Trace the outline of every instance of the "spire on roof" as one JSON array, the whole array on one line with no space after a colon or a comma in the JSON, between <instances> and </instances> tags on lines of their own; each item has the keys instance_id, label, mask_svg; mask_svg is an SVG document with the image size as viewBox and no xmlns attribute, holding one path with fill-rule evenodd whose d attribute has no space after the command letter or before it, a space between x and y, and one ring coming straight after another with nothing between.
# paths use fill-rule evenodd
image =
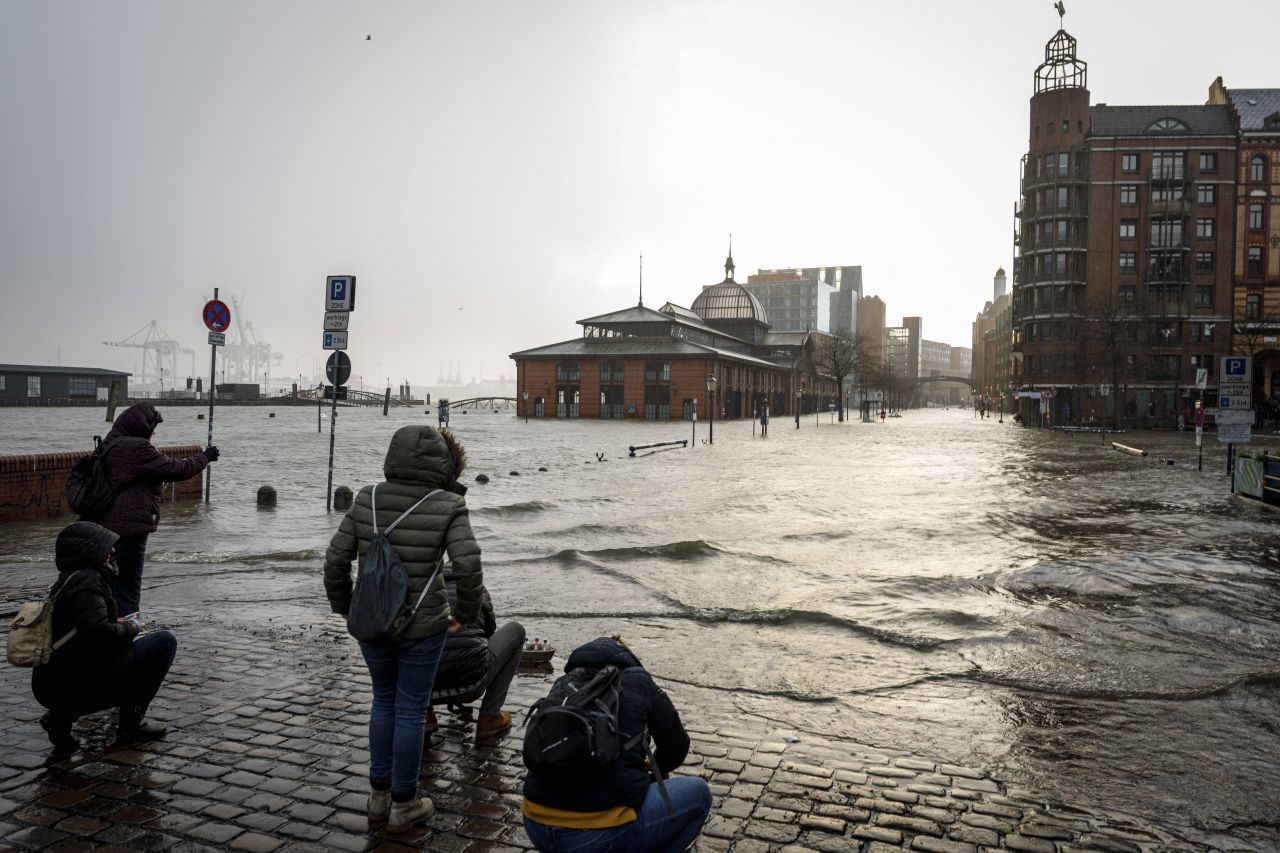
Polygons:
<instances>
[{"instance_id":1,"label":"spire on roof","mask_svg":"<svg viewBox=\"0 0 1280 853\"><path fill-rule=\"evenodd\" d=\"M725 281L732 281L734 278L735 267L732 255L732 233L729 236L729 249L725 264Z\"/></svg>"},{"instance_id":2,"label":"spire on roof","mask_svg":"<svg viewBox=\"0 0 1280 853\"><path fill-rule=\"evenodd\" d=\"M639 299L638 306L643 308L643 256L642 252L639 256Z\"/></svg>"}]
</instances>

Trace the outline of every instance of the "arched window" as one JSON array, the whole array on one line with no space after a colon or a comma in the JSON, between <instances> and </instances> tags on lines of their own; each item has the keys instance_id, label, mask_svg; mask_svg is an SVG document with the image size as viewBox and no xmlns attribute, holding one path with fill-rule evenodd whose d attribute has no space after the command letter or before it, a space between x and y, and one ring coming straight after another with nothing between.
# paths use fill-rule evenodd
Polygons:
<instances>
[{"instance_id":1,"label":"arched window","mask_svg":"<svg viewBox=\"0 0 1280 853\"><path fill-rule=\"evenodd\" d=\"M1262 155L1257 155L1250 160L1249 175L1249 182L1254 183L1260 183L1265 181L1266 165L1266 160Z\"/></svg>"},{"instance_id":2,"label":"arched window","mask_svg":"<svg viewBox=\"0 0 1280 853\"><path fill-rule=\"evenodd\" d=\"M1187 132L1191 129L1185 123L1178 119L1170 117L1166 117L1154 121L1145 128L1144 133L1174 133Z\"/></svg>"}]
</instances>

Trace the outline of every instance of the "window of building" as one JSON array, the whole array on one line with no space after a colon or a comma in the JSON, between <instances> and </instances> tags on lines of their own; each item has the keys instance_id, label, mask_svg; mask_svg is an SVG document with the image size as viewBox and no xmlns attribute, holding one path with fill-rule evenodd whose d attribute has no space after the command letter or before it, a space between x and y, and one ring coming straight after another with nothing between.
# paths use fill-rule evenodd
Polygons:
<instances>
[{"instance_id":1,"label":"window of building","mask_svg":"<svg viewBox=\"0 0 1280 853\"><path fill-rule=\"evenodd\" d=\"M1144 130L1145 133L1173 133L1188 132L1189 128L1185 123L1178 119L1170 117L1165 117L1152 122Z\"/></svg>"},{"instance_id":2,"label":"window of building","mask_svg":"<svg viewBox=\"0 0 1280 853\"><path fill-rule=\"evenodd\" d=\"M1216 152L1203 152L1199 154L1199 172L1206 174L1212 174L1217 172L1217 156Z\"/></svg>"},{"instance_id":3,"label":"window of building","mask_svg":"<svg viewBox=\"0 0 1280 853\"><path fill-rule=\"evenodd\" d=\"M1212 204L1216 202L1216 186L1212 184L1199 184L1197 187L1197 202L1200 204Z\"/></svg>"},{"instance_id":4,"label":"window of building","mask_svg":"<svg viewBox=\"0 0 1280 853\"><path fill-rule=\"evenodd\" d=\"M1056 234L1058 242L1066 242L1068 235L1068 224L1067 220L1056 220Z\"/></svg>"},{"instance_id":5,"label":"window of building","mask_svg":"<svg viewBox=\"0 0 1280 853\"><path fill-rule=\"evenodd\" d=\"M69 396L84 396L91 397L96 396L97 389L96 380L91 377L78 377L74 376L69 378Z\"/></svg>"},{"instance_id":6,"label":"window of building","mask_svg":"<svg viewBox=\"0 0 1280 853\"><path fill-rule=\"evenodd\" d=\"M1152 373L1150 378L1156 380L1166 380L1178 378L1180 371L1180 356L1176 354L1157 354L1151 356L1151 363Z\"/></svg>"},{"instance_id":7,"label":"window of building","mask_svg":"<svg viewBox=\"0 0 1280 853\"><path fill-rule=\"evenodd\" d=\"M1196 237L1199 239L1212 239L1214 236L1214 224L1215 220L1212 218L1198 218L1196 221Z\"/></svg>"},{"instance_id":8,"label":"window of building","mask_svg":"<svg viewBox=\"0 0 1280 853\"><path fill-rule=\"evenodd\" d=\"M1063 177L1069 176L1069 152L1060 152L1058 155L1058 176Z\"/></svg>"},{"instance_id":9,"label":"window of building","mask_svg":"<svg viewBox=\"0 0 1280 853\"><path fill-rule=\"evenodd\" d=\"M1263 204L1250 204L1248 207L1248 228L1251 230L1261 230L1263 227Z\"/></svg>"},{"instance_id":10,"label":"window of building","mask_svg":"<svg viewBox=\"0 0 1280 853\"><path fill-rule=\"evenodd\" d=\"M646 384L645 389L645 418L649 420L668 420L670 416L670 386L666 384Z\"/></svg>"},{"instance_id":11,"label":"window of building","mask_svg":"<svg viewBox=\"0 0 1280 853\"><path fill-rule=\"evenodd\" d=\"M579 381L579 365L576 363L557 363L556 368L556 378L558 382L571 381Z\"/></svg>"},{"instance_id":12,"label":"window of building","mask_svg":"<svg viewBox=\"0 0 1280 853\"><path fill-rule=\"evenodd\" d=\"M1119 253L1119 270L1123 273L1132 273L1136 271L1136 252L1128 251Z\"/></svg>"},{"instance_id":13,"label":"window of building","mask_svg":"<svg viewBox=\"0 0 1280 853\"><path fill-rule=\"evenodd\" d=\"M1136 299L1136 285L1121 285L1118 289L1118 300L1121 305L1132 306Z\"/></svg>"},{"instance_id":14,"label":"window of building","mask_svg":"<svg viewBox=\"0 0 1280 853\"><path fill-rule=\"evenodd\" d=\"M1181 180L1183 176L1184 152L1159 151L1152 154L1152 180L1160 181L1165 180Z\"/></svg>"},{"instance_id":15,"label":"window of building","mask_svg":"<svg viewBox=\"0 0 1280 853\"><path fill-rule=\"evenodd\" d=\"M1035 176L1038 180L1042 175L1042 162L1040 157L1034 157L1035 169Z\"/></svg>"},{"instance_id":16,"label":"window of building","mask_svg":"<svg viewBox=\"0 0 1280 853\"><path fill-rule=\"evenodd\" d=\"M1246 296L1245 315L1245 320L1261 320L1261 312L1262 298L1261 294L1250 294Z\"/></svg>"},{"instance_id":17,"label":"window of building","mask_svg":"<svg viewBox=\"0 0 1280 853\"><path fill-rule=\"evenodd\" d=\"M1120 205L1131 206L1137 204L1137 185L1120 185Z\"/></svg>"},{"instance_id":18,"label":"window of building","mask_svg":"<svg viewBox=\"0 0 1280 853\"><path fill-rule=\"evenodd\" d=\"M1068 206L1068 187L1059 187L1057 190L1057 208L1064 211Z\"/></svg>"},{"instance_id":19,"label":"window of building","mask_svg":"<svg viewBox=\"0 0 1280 853\"><path fill-rule=\"evenodd\" d=\"M1252 246L1247 249L1247 267L1246 271L1248 275L1261 275L1263 272L1262 248L1258 246Z\"/></svg>"},{"instance_id":20,"label":"window of building","mask_svg":"<svg viewBox=\"0 0 1280 853\"><path fill-rule=\"evenodd\" d=\"M0 391L6 390L6 377L4 374L0 374Z\"/></svg>"},{"instance_id":21,"label":"window of building","mask_svg":"<svg viewBox=\"0 0 1280 853\"><path fill-rule=\"evenodd\" d=\"M41 394L41 377L37 376L27 376L27 398L39 398Z\"/></svg>"},{"instance_id":22,"label":"window of building","mask_svg":"<svg viewBox=\"0 0 1280 853\"><path fill-rule=\"evenodd\" d=\"M1195 259L1195 269L1197 273L1211 273L1214 269L1214 252L1196 252Z\"/></svg>"},{"instance_id":23,"label":"window of building","mask_svg":"<svg viewBox=\"0 0 1280 853\"><path fill-rule=\"evenodd\" d=\"M1258 155L1251 158L1249 168L1249 181L1253 183L1260 183L1265 181L1266 161L1263 156Z\"/></svg>"},{"instance_id":24,"label":"window of building","mask_svg":"<svg viewBox=\"0 0 1280 853\"><path fill-rule=\"evenodd\" d=\"M1183 198L1183 191L1181 187L1165 185L1151 187L1151 200L1154 202L1164 202L1180 200Z\"/></svg>"},{"instance_id":25,"label":"window of building","mask_svg":"<svg viewBox=\"0 0 1280 853\"><path fill-rule=\"evenodd\" d=\"M1121 169L1125 172L1137 172L1139 169L1139 154L1123 154L1121 158Z\"/></svg>"},{"instance_id":26,"label":"window of building","mask_svg":"<svg viewBox=\"0 0 1280 853\"><path fill-rule=\"evenodd\" d=\"M1150 245L1157 247L1176 247L1182 245L1182 219L1152 219L1150 225Z\"/></svg>"},{"instance_id":27,"label":"window of building","mask_svg":"<svg viewBox=\"0 0 1280 853\"><path fill-rule=\"evenodd\" d=\"M600 364L599 378L601 383L623 382L625 377L623 362L607 361Z\"/></svg>"},{"instance_id":28,"label":"window of building","mask_svg":"<svg viewBox=\"0 0 1280 853\"><path fill-rule=\"evenodd\" d=\"M1195 291L1195 303L1197 307L1212 307L1213 303L1213 287L1210 285L1197 285Z\"/></svg>"},{"instance_id":29,"label":"window of building","mask_svg":"<svg viewBox=\"0 0 1280 853\"><path fill-rule=\"evenodd\" d=\"M1133 219L1123 219L1120 223L1120 231L1119 236L1123 239L1132 239L1136 238L1136 234L1137 220Z\"/></svg>"},{"instance_id":30,"label":"window of building","mask_svg":"<svg viewBox=\"0 0 1280 853\"><path fill-rule=\"evenodd\" d=\"M1062 276L1066 274L1067 270L1067 253L1057 253L1055 256L1055 275Z\"/></svg>"},{"instance_id":31,"label":"window of building","mask_svg":"<svg viewBox=\"0 0 1280 853\"><path fill-rule=\"evenodd\" d=\"M1209 343L1213 341L1214 327L1214 323L1204 323L1202 326L1203 335L1202 335L1204 343Z\"/></svg>"},{"instance_id":32,"label":"window of building","mask_svg":"<svg viewBox=\"0 0 1280 853\"><path fill-rule=\"evenodd\" d=\"M1062 120L1062 125L1061 129L1063 133L1069 133L1069 120Z\"/></svg>"},{"instance_id":33,"label":"window of building","mask_svg":"<svg viewBox=\"0 0 1280 853\"><path fill-rule=\"evenodd\" d=\"M645 370L645 382L670 382L670 367L669 363L646 363Z\"/></svg>"}]
</instances>

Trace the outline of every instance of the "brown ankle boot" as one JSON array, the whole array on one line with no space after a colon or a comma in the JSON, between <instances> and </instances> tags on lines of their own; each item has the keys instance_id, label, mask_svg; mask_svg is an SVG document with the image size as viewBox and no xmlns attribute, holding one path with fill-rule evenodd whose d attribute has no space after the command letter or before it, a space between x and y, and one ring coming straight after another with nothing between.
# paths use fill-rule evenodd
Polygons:
<instances>
[{"instance_id":1,"label":"brown ankle boot","mask_svg":"<svg viewBox=\"0 0 1280 853\"><path fill-rule=\"evenodd\" d=\"M438 720L433 710L428 709L424 723L424 734L429 735L435 733L439 727Z\"/></svg>"},{"instance_id":2,"label":"brown ankle boot","mask_svg":"<svg viewBox=\"0 0 1280 853\"><path fill-rule=\"evenodd\" d=\"M476 738L491 738L500 735L508 730L512 724L512 718L510 713L504 710L495 715L480 715L477 721L476 732Z\"/></svg>"}]
</instances>

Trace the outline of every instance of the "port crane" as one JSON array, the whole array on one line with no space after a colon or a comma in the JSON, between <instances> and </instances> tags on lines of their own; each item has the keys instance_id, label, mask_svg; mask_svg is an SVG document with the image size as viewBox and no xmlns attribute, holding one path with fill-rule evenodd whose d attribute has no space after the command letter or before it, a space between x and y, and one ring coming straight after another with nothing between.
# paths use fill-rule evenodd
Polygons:
<instances>
[{"instance_id":1,"label":"port crane","mask_svg":"<svg viewBox=\"0 0 1280 853\"><path fill-rule=\"evenodd\" d=\"M153 319L150 323L129 336L119 341L102 341L104 345L117 347L136 348L143 350L140 374L137 381L139 385L145 386L153 382L162 385L166 370L171 383L177 383L177 357L181 355L191 355L191 366L190 377L195 375L194 349L182 347L179 342L158 326L158 322Z\"/></svg>"}]
</instances>

